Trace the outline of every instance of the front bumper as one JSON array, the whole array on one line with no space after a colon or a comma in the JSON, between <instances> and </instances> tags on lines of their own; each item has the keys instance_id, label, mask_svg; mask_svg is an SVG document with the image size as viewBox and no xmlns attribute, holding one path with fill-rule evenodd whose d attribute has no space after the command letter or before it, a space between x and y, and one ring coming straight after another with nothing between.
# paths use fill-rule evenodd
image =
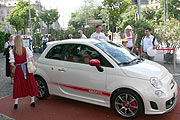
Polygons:
<instances>
[{"instance_id":1,"label":"front bumper","mask_svg":"<svg viewBox=\"0 0 180 120\"><path fill-rule=\"evenodd\" d=\"M166 93L165 92L165 96L161 97L157 97L154 93L155 92L149 92L151 93L149 94L148 96L146 92L147 97L145 99L144 104L145 110L145 114L162 114L168 112L169 112L176 106L177 100L178 88L176 82L174 86L174 87ZM151 101L155 103L156 103L158 109L153 109L152 105L150 103Z\"/></svg>"}]
</instances>

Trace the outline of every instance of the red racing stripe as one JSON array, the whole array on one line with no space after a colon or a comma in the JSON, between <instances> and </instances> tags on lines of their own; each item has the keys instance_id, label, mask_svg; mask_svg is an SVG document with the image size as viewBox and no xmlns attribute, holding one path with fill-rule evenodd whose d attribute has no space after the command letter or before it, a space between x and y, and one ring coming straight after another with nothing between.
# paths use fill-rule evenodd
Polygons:
<instances>
[{"instance_id":1,"label":"red racing stripe","mask_svg":"<svg viewBox=\"0 0 180 120\"><path fill-rule=\"evenodd\" d=\"M92 89L83 88L75 86L68 85L60 83L54 82L48 82L48 83L59 86L69 88L76 90L77 90L90 93L93 94L95 94L105 96L110 96L111 94L110 93L98 90Z\"/></svg>"}]
</instances>

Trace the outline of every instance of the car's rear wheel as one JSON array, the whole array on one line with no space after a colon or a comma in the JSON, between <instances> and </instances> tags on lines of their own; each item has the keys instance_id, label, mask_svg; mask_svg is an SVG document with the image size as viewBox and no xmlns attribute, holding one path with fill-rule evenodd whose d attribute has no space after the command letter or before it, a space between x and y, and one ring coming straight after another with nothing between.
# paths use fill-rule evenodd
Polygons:
<instances>
[{"instance_id":1,"label":"car's rear wheel","mask_svg":"<svg viewBox=\"0 0 180 120\"><path fill-rule=\"evenodd\" d=\"M35 78L39 92L37 96L38 99L47 99L47 98L49 95L48 88L46 83L45 80L40 77L35 77Z\"/></svg>"},{"instance_id":2,"label":"car's rear wheel","mask_svg":"<svg viewBox=\"0 0 180 120\"><path fill-rule=\"evenodd\" d=\"M134 92L130 90L124 89L121 90L114 94L113 98L112 99L112 107L119 116L126 119L133 119L137 117L142 113L143 109L143 104L141 98Z\"/></svg>"}]
</instances>

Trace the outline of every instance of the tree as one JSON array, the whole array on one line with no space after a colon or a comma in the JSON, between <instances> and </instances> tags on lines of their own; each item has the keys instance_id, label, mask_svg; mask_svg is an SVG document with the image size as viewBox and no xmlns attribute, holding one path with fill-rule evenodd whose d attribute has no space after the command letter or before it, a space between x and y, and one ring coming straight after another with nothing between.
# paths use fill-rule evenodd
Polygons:
<instances>
[{"instance_id":1,"label":"tree","mask_svg":"<svg viewBox=\"0 0 180 120\"><path fill-rule=\"evenodd\" d=\"M179 10L180 6L180 1L178 0L168 0L168 18L173 18L179 20L180 20L180 8ZM164 0L162 0L160 1L161 5L161 9L165 8L164 7Z\"/></svg>"},{"instance_id":2,"label":"tree","mask_svg":"<svg viewBox=\"0 0 180 120\"><path fill-rule=\"evenodd\" d=\"M102 6L100 6L96 5L95 0L86 0L86 5L81 6L78 10L72 13L71 14L71 18L69 22L68 21L68 26L71 26L72 25L75 29L84 28L86 24L86 18L87 16L87 23L90 20L100 20L103 18L100 15L100 11L102 10ZM86 13L86 16L85 15Z\"/></svg>"},{"instance_id":3,"label":"tree","mask_svg":"<svg viewBox=\"0 0 180 120\"><path fill-rule=\"evenodd\" d=\"M48 31L49 34L49 26L55 22L56 21L57 21L60 16L56 10L50 9L52 10L46 10L40 14L40 19L41 17L42 21L45 21L43 22L47 25Z\"/></svg>"},{"instance_id":4,"label":"tree","mask_svg":"<svg viewBox=\"0 0 180 120\"><path fill-rule=\"evenodd\" d=\"M23 29L24 31L24 35L25 33L26 28L28 28L29 22L29 2L27 1L19 0L18 3L15 8L11 10L9 15L8 17L10 24L14 26L17 32ZM31 8L31 14L32 22L35 20L32 18L36 17L36 13L34 8L31 5L30 10Z\"/></svg>"},{"instance_id":5,"label":"tree","mask_svg":"<svg viewBox=\"0 0 180 120\"><path fill-rule=\"evenodd\" d=\"M5 26L3 22L1 20L0 22L0 29L3 30Z\"/></svg>"},{"instance_id":6,"label":"tree","mask_svg":"<svg viewBox=\"0 0 180 120\"><path fill-rule=\"evenodd\" d=\"M155 17L156 11L152 8L146 8L142 10L142 14L144 18L145 16L145 19L149 20L153 20Z\"/></svg>"},{"instance_id":7,"label":"tree","mask_svg":"<svg viewBox=\"0 0 180 120\"><path fill-rule=\"evenodd\" d=\"M112 25L112 30L110 31L114 32L114 26L116 22L117 24L118 19L119 21L120 16L124 11L125 13L125 11L131 3L133 1L129 0L104 0L103 3L103 7L104 5L105 9L107 9L109 17L109 21L110 21Z\"/></svg>"}]
</instances>

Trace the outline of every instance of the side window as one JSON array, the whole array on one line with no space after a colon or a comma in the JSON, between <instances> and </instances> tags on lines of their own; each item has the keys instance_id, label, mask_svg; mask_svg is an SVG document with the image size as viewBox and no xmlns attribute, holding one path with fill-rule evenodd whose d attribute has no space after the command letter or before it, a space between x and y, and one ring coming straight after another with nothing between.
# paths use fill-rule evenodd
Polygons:
<instances>
[{"instance_id":1,"label":"side window","mask_svg":"<svg viewBox=\"0 0 180 120\"><path fill-rule=\"evenodd\" d=\"M81 49L81 45L75 44L68 44L66 45L65 46L66 49L65 52L64 56L66 57L64 57L66 61L74 62L83 63L82 57L80 53Z\"/></svg>"},{"instance_id":2,"label":"side window","mask_svg":"<svg viewBox=\"0 0 180 120\"><path fill-rule=\"evenodd\" d=\"M68 44L70 45L66 45L65 60L67 61L81 63L85 64L89 64L89 61L92 59L96 59L100 60L102 66L107 67L113 67L101 54L94 49L88 46L75 44Z\"/></svg>"},{"instance_id":3,"label":"side window","mask_svg":"<svg viewBox=\"0 0 180 120\"><path fill-rule=\"evenodd\" d=\"M113 67L105 57L103 56L97 51L95 49L88 46L82 46L81 53L82 53L83 61L84 63L89 64L89 61L92 59L98 59L101 63L102 66L107 67Z\"/></svg>"},{"instance_id":4,"label":"side window","mask_svg":"<svg viewBox=\"0 0 180 120\"><path fill-rule=\"evenodd\" d=\"M53 59L62 60L63 58L62 57L63 45L59 45L55 46L52 48L51 49L47 54L45 57L46 58Z\"/></svg>"}]
</instances>

